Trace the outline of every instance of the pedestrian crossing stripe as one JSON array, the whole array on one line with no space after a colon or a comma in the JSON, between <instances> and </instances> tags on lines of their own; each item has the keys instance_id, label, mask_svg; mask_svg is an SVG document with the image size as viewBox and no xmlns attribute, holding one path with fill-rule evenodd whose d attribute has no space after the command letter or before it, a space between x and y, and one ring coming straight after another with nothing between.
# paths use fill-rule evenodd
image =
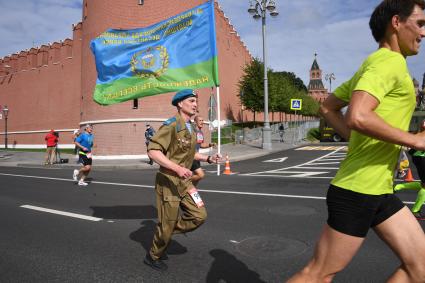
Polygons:
<instances>
[{"instance_id":1,"label":"pedestrian crossing stripe","mask_svg":"<svg viewBox=\"0 0 425 283\"><path fill-rule=\"evenodd\" d=\"M304 147L303 147L295 149L296 150L312 150L327 151L331 151L335 150L342 151L347 151L348 149L348 147L346 146L306 146Z\"/></svg>"}]
</instances>

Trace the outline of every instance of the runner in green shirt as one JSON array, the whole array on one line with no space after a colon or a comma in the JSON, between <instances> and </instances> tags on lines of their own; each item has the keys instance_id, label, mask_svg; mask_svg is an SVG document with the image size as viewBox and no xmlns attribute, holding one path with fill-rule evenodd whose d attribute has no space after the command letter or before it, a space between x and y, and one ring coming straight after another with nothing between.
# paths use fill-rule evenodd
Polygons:
<instances>
[{"instance_id":1,"label":"runner in green shirt","mask_svg":"<svg viewBox=\"0 0 425 283\"><path fill-rule=\"evenodd\" d=\"M417 219L424 220L425 216L421 214L421 209L425 201L425 151L421 151L412 149L408 152L412 154L412 160L415 165L421 181L419 182L409 182L398 184L394 188L395 192L402 190L409 189L417 190L418 192L417 197L415 203L411 209L414 215ZM421 125L421 131L425 131L425 119Z\"/></svg>"},{"instance_id":2,"label":"runner in green shirt","mask_svg":"<svg viewBox=\"0 0 425 283\"><path fill-rule=\"evenodd\" d=\"M415 96L413 83L408 71L405 57L418 54L421 40L425 35L425 0L384 0L375 8L369 23L373 36L379 45L379 49L371 54L363 63L354 76L336 90L334 95L330 95L321 106L321 113L340 135L349 140L348 153L331 184L327 194L328 218L316 247L313 257L306 267L292 277L288 282L331 282L335 275L345 268L360 248L371 227L388 245L401 260L401 265L392 275L387 282L425 282L425 234L412 213L393 193L393 176L401 145L425 151L425 133L413 134L407 132L409 124L415 105ZM339 111L348 104L348 110L345 116Z\"/></svg>"}]
</instances>

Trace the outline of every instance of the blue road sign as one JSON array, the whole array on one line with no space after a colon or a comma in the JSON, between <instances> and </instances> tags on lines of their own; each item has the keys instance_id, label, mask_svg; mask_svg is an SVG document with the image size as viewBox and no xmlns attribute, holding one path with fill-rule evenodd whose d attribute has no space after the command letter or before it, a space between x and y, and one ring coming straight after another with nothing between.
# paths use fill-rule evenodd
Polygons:
<instances>
[{"instance_id":1,"label":"blue road sign","mask_svg":"<svg viewBox=\"0 0 425 283\"><path fill-rule=\"evenodd\" d=\"M302 99L291 99L291 105L290 109L293 110L301 110L302 108Z\"/></svg>"}]
</instances>

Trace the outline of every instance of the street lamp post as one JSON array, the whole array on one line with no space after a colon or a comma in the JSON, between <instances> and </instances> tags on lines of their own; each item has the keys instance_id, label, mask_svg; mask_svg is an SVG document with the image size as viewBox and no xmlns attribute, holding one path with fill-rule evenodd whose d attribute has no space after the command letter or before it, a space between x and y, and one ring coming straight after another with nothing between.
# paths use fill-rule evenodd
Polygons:
<instances>
[{"instance_id":1,"label":"street lamp post","mask_svg":"<svg viewBox=\"0 0 425 283\"><path fill-rule=\"evenodd\" d=\"M250 2L250 6L248 12L252 15L255 20L262 18L262 32L263 52L264 74L264 125L263 132L262 149L272 150L271 137L271 130L269 121L268 104L268 90L267 67L266 44L266 19L267 11L269 12L270 16L274 17L280 14L277 12L275 2L272 0L255 0Z\"/></svg>"},{"instance_id":2,"label":"street lamp post","mask_svg":"<svg viewBox=\"0 0 425 283\"><path fill-rule=\"evenodd\" d=\"M331 86L332 80L335 80L336 79L334 73L329 73L331 74L326 74L325 79L327 81L329 81L330 87L329 93L331 94L332 92Z\"/></svg>"},{"instance_id":3,"label":"street lamp post","mask_svg":"<svg viewBox=\"0 0 425 283\"><path fill-rule=\"evenodd\" d=\"M8 148L8 135L7 124L8 114L9 110L7 106L5 105L3 109L3 113L5 120L5 150L9 149Z\"/></svg>"}]
</instances>

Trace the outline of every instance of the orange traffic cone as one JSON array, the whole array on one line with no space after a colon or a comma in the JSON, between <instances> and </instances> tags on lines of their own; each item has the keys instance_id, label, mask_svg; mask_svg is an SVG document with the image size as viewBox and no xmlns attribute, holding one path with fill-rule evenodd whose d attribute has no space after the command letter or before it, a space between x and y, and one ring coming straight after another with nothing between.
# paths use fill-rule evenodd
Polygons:
<instances>
[{"instance_id":1,"label":"orange traffic cone","mask_svg":"<svg viewBox=\"0 0 425 283\"><path fill-rule=\"evenodd\" d=\"M404 180L406 182L413 182L414 180L413 176L412 175L411 169L409 168L408 167L408 171Z\"/></svg>"},{"instance_id":2,"label":"orange traffic cone","mask_svg":"<svg viewBox=\"0 0 425 283\"><path fill-rule=\"evenodd\" d=\"M230 175L232 174L230 167L230 161L228 155L226 154L225 170L224 170L223 174Z\"/></svg>"}]
</instances>

